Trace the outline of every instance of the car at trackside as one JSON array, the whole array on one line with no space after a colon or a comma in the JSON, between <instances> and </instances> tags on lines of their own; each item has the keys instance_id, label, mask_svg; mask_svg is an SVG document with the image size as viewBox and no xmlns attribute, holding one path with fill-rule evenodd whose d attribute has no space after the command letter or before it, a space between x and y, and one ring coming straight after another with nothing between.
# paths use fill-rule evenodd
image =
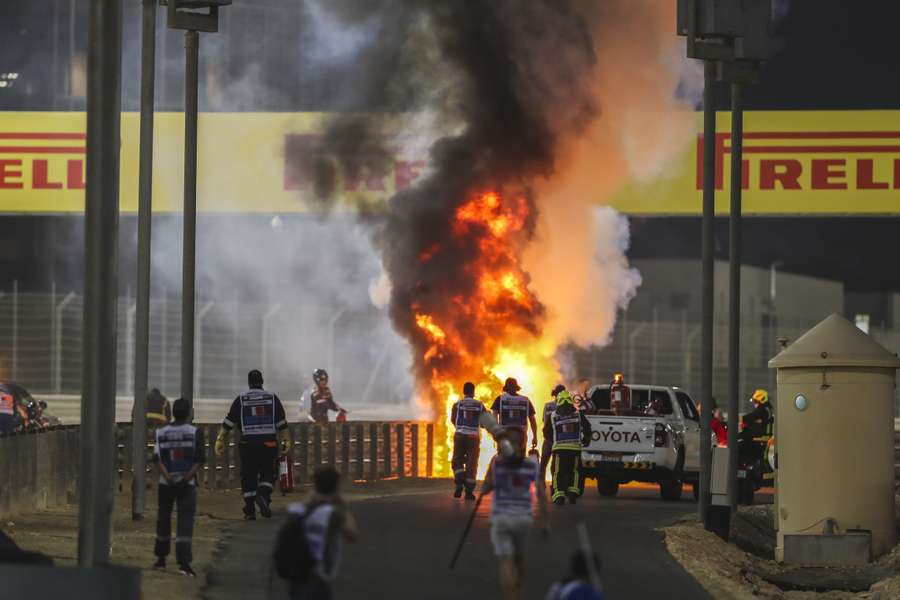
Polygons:
<instances>
[{"instance_id":1,"label":"car at trackside","mask_svg":"<svg viewBox=\"0 0 900 600\"><path fill-rule=\"evenodd\" d=\"M696 405L687 392L676 387L629 384L631 406L629 410L616 414L610 410L610 386L595 386L590 392L591 401L597 409L596 414L587 414L592 430L591 439L582 451L582 477L596 479L598 493L607 496L615 496L620 485L633 481L659 483L662 498L666 500L678 500L681 496L683 482L692 484L696 497L700 466L700 430L699 415Z\"/></svg>"}]
</instances>

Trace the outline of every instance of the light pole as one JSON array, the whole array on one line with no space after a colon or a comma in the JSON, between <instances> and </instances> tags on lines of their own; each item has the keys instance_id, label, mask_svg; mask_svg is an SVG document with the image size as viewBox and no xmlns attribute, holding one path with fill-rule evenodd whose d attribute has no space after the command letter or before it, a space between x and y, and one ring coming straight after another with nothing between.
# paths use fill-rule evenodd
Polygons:
<instances>
[{"instance_id":1,"label":"light pole","mask_svg":"<svg viewBox=\"0 0 900 600\"><path fill-rule=\"evenodd\" d=\"M113 457L116 391L115 369L109 367L116 364L117 244L119 217L119 167L122 25L121 0L92 0L90 6L87 71L87 161L85 201L85 236L84 322L80 451L78 563L82 568L104 565L109 561L113 488Z\"/></svg>"},{"instance_id":2,"label":"light pole","mask_svg":"<svg viewBox=\"0 0 900 600\"><path fill-rule=\"evenodd\" d=\"M705 528L727 538L731 511L736 494L738 388L739 384L740 297L740 238L743 117L741 99L741 84L755 79L760 62L768 57L769 49L768 27L771 21L771 3L767 0L677 0L677 33L687 37L687 57L705 60L704 79L704 150L702 262L703 281L702 285L701 404L701 463L699 512ZM729 429L728 490L727 507L711 506L710 479L712 456L709 414L712 409L713 311L715 179L715 113L711 88L714 80L731 82L733 111L730 234L729 375L728 421Z\"/></svg>"},{"instance_id":3,"label":"light pole","mask_svg":"<svg viewBox=\"0 0 900 600\"><path fill-rule=\"evenodd\" d=\"M138 237L134 364L134 402L132 430L132 460L133 468L132 491L132 518L137 521L143 518L146 496L146 448L147 444L146 403L148 386L149 327L151 264L152 181L155 72L156 0L142 0L142 34L139 174Z\"/></svg>"},{"instance_id":4,"label":"light pole","mask_svg":"<svg viewBox=\"0 0 900 600\"><path fill-rule=\"evenodd\" d=\"M185 122L183 239L181 373L181 395L193 407L195 312L196 218L197 170L197 131L199 76L199 32L218 32L218 8L232 4L232 0L168 0L167 21L168 28L185 30Z\"/></svg>"}]
</instances>

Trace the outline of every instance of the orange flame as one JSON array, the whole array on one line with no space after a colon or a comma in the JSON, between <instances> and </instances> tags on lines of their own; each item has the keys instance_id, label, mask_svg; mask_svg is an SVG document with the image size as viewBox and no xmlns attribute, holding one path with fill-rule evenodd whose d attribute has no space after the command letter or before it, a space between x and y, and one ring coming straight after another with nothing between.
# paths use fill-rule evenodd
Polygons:
<instances>
[{"instance_id":1,"label":"orange flame","mask_svg":"<svg viewBox=\"0 0 900 600\"><path fill-rule=\"evenodd\" d=\"M463 382L470 381L476 384L476 398L488 403L498 394L505 377L516 377L524 394L531 396L540 417L542 406L551 388L559 379L558 365L554 359L555 344L542 336L543 307L528 286L529 278L521 263L521 254L527 242L526 227L530 209L526 199L519 197L508 200L494 190L473 196L457 209L450 230L461 247L477 248L477 254L470 262L467 269L472 279L467 293L456 294L426 311L418 304L413 306L415 324L425 342L421 360L431 379L427 382L432 398L437 400L445 417L438 422L435 475L449 476L453 429L448 423L452 404L459 399ZM493 441L483 433L479 475L483 475L494 451ZM420 254L420 262L431 260L444 249L433 245Z\"/></svg>"}]
</instances>

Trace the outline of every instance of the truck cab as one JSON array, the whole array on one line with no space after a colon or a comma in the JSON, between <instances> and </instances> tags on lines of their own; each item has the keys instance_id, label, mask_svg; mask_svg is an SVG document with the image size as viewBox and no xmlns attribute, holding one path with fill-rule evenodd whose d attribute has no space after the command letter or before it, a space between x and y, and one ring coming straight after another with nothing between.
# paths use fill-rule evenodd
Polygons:
<instances>
[{"instance_id":1,"label":"truck cab","mask_svg":"<svg viewBox=\"0 0 900 600\"><path fill-rule=\"evenodd\" d=\"M625 410L614 410L616 404L611 402L609 385L593 387L589 394L597 413L586 415L592 427L591 441L582 449L582 476L596 479L599 493L614 497L620 484L637 481L659 484L662 498L666 500L679 500L683 483L691 483L696 493L700 467L700 430L699 415L695 403L685 391L675 387L635 384L627 386L630 393L630 406Z\"/></svg>"}]
</instances>

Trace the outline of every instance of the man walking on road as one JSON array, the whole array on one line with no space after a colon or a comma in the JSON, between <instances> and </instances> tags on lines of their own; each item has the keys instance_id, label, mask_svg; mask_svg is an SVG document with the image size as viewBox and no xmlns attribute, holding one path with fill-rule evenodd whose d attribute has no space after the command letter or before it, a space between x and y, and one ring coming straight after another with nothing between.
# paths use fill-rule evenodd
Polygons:
<instances>
[{"instance_id":1,"label":"man walking on road","mask_svg":"<svg viewBox=\"0 0 900 600\"><path fill-rule=\"evenodd\" d=\"M546 471L552 456L553 436L547 436L544 428L541 450L540 461L540 481L542 486L546 480ZM557 384L551 392L551 400L544 405L542 413L542 422L545 428L557 406L557 397L559 393L566 390L564 384Z\"/></svg>"},{"instance_id":2,"label":"man walking on road","mask_svg":"<svg viewBox=\"0 0 900 600\"><path fill-rule=\"evenodd\" d=\"M290 581L290 600L332 600L330 582L336 578L340 564L342 539L355 542L359 534L356 522L339 493L339 474L333 467L325 467L316 471L313 477L314 493L309 502L293 504L288 508L289 517L302 518L304 540L315 566L307 581Z\"/></svg>"},{"instance_id":3,"label":"man walking on road","mask_svg":"<svg viewBox=\"0 0 900 600\"><path fill-rule=\"evenodd\" d=\"M532 491L536 497L544 536L549 534L546 504L542 487L536 485L540 465L534 460L525 456L524 445L520 438L522 434L518 428L507 428L497 435L500 451L491 462L482 489L483 494L494 493L491 515L491 538L498 561L501 587L506 600L519 600L522 596L522 588L524 577L524 554L527 537L533 521L533 508Z\"/></svg>"},{"instance_id":4,"label":"man walking on road","mask_svg":"<svg viewBox=\"0 0 900 600\"><path fill-rule=\"evenodd\" d=\"M519 429L522 434L519 439L524 456L527 439L527 428L530 423L532 434L532 447L537 448L537 424L534 405L528 397L518 394L520 387L515 378L510 377L505 380L502 394L496 398L491 407L491 411L495 416L502 427Z\"/></svg>"},{"instance_id":5,"label":"man walking on road","mask_svg":"<svg viewBox=\"0 0 900 600\"><path fill-rule=\"evenodd\" d=\"M175 419L172 424L163 426L155 431L154 461L158 464L159 470L157 536L154 552L158 558L153 567L165 568L171 542L171 516L174 504L177 508L177 518L175 552L180 572L185 575L196 576L190 565L192 561L192 535L194 518L196 510L196 473L205 460L203 432L189 423L190 405L186 399L180 398L175 401L172 411Z\"/></svg>"},{"instance_id":6,"label":"man walking on road","mask_svg":"<svg viewBox=\"0 0 900 600\"><path fill-rule=\"evenodd\" d=\"M270 505L275 475L275 464L278 454L276 436L281 438L282 451L286 453L290 443L285 412L280 399L274 394L263 389L263 378L260 371L253 370L248 373L249 389L235 398L218 434L215 446L216 455L221 456L224 452L227 435L235 426L241 430L240 452L241 470L241 484L244 502L244 515L246 520L255 520L255 505L259 506L262 517L271 517Z\"/></svg>"},{"instance_id":7,"label":"man walking on road","mask_svg":"<svg viewBox=\"0 0 900 600\"><path fill-rule=\"evenodd\" d=\"M550 419L544 423L543 435L553 440L552 448L554 465L553 472L553 503L559 505L564 505L567 497L570 504L575 504L581 492L580 476L581 451L583 443L590 439L591 427L583 413L576 409L568 392L564 390L557 395L557 406Z\"/></svg>"},{"instance_id":8,"label":"man walking on road","mask_svg":"<svg viewBox=\"0 0 900 600\"><path fill-rule=\"evenodd\" d=\"M455 485L454 498L460 498L465 487L465 498L470 501L475 499L474 493L480 449L480 436L479 421L485 410L484 405L479 401L474 399L475 387L472 382L466 382L463 387L463 398L452 405L451 412L451 421L456 429L453 441L453 453L451 461Z\"/></svg>"}]
</instances>

